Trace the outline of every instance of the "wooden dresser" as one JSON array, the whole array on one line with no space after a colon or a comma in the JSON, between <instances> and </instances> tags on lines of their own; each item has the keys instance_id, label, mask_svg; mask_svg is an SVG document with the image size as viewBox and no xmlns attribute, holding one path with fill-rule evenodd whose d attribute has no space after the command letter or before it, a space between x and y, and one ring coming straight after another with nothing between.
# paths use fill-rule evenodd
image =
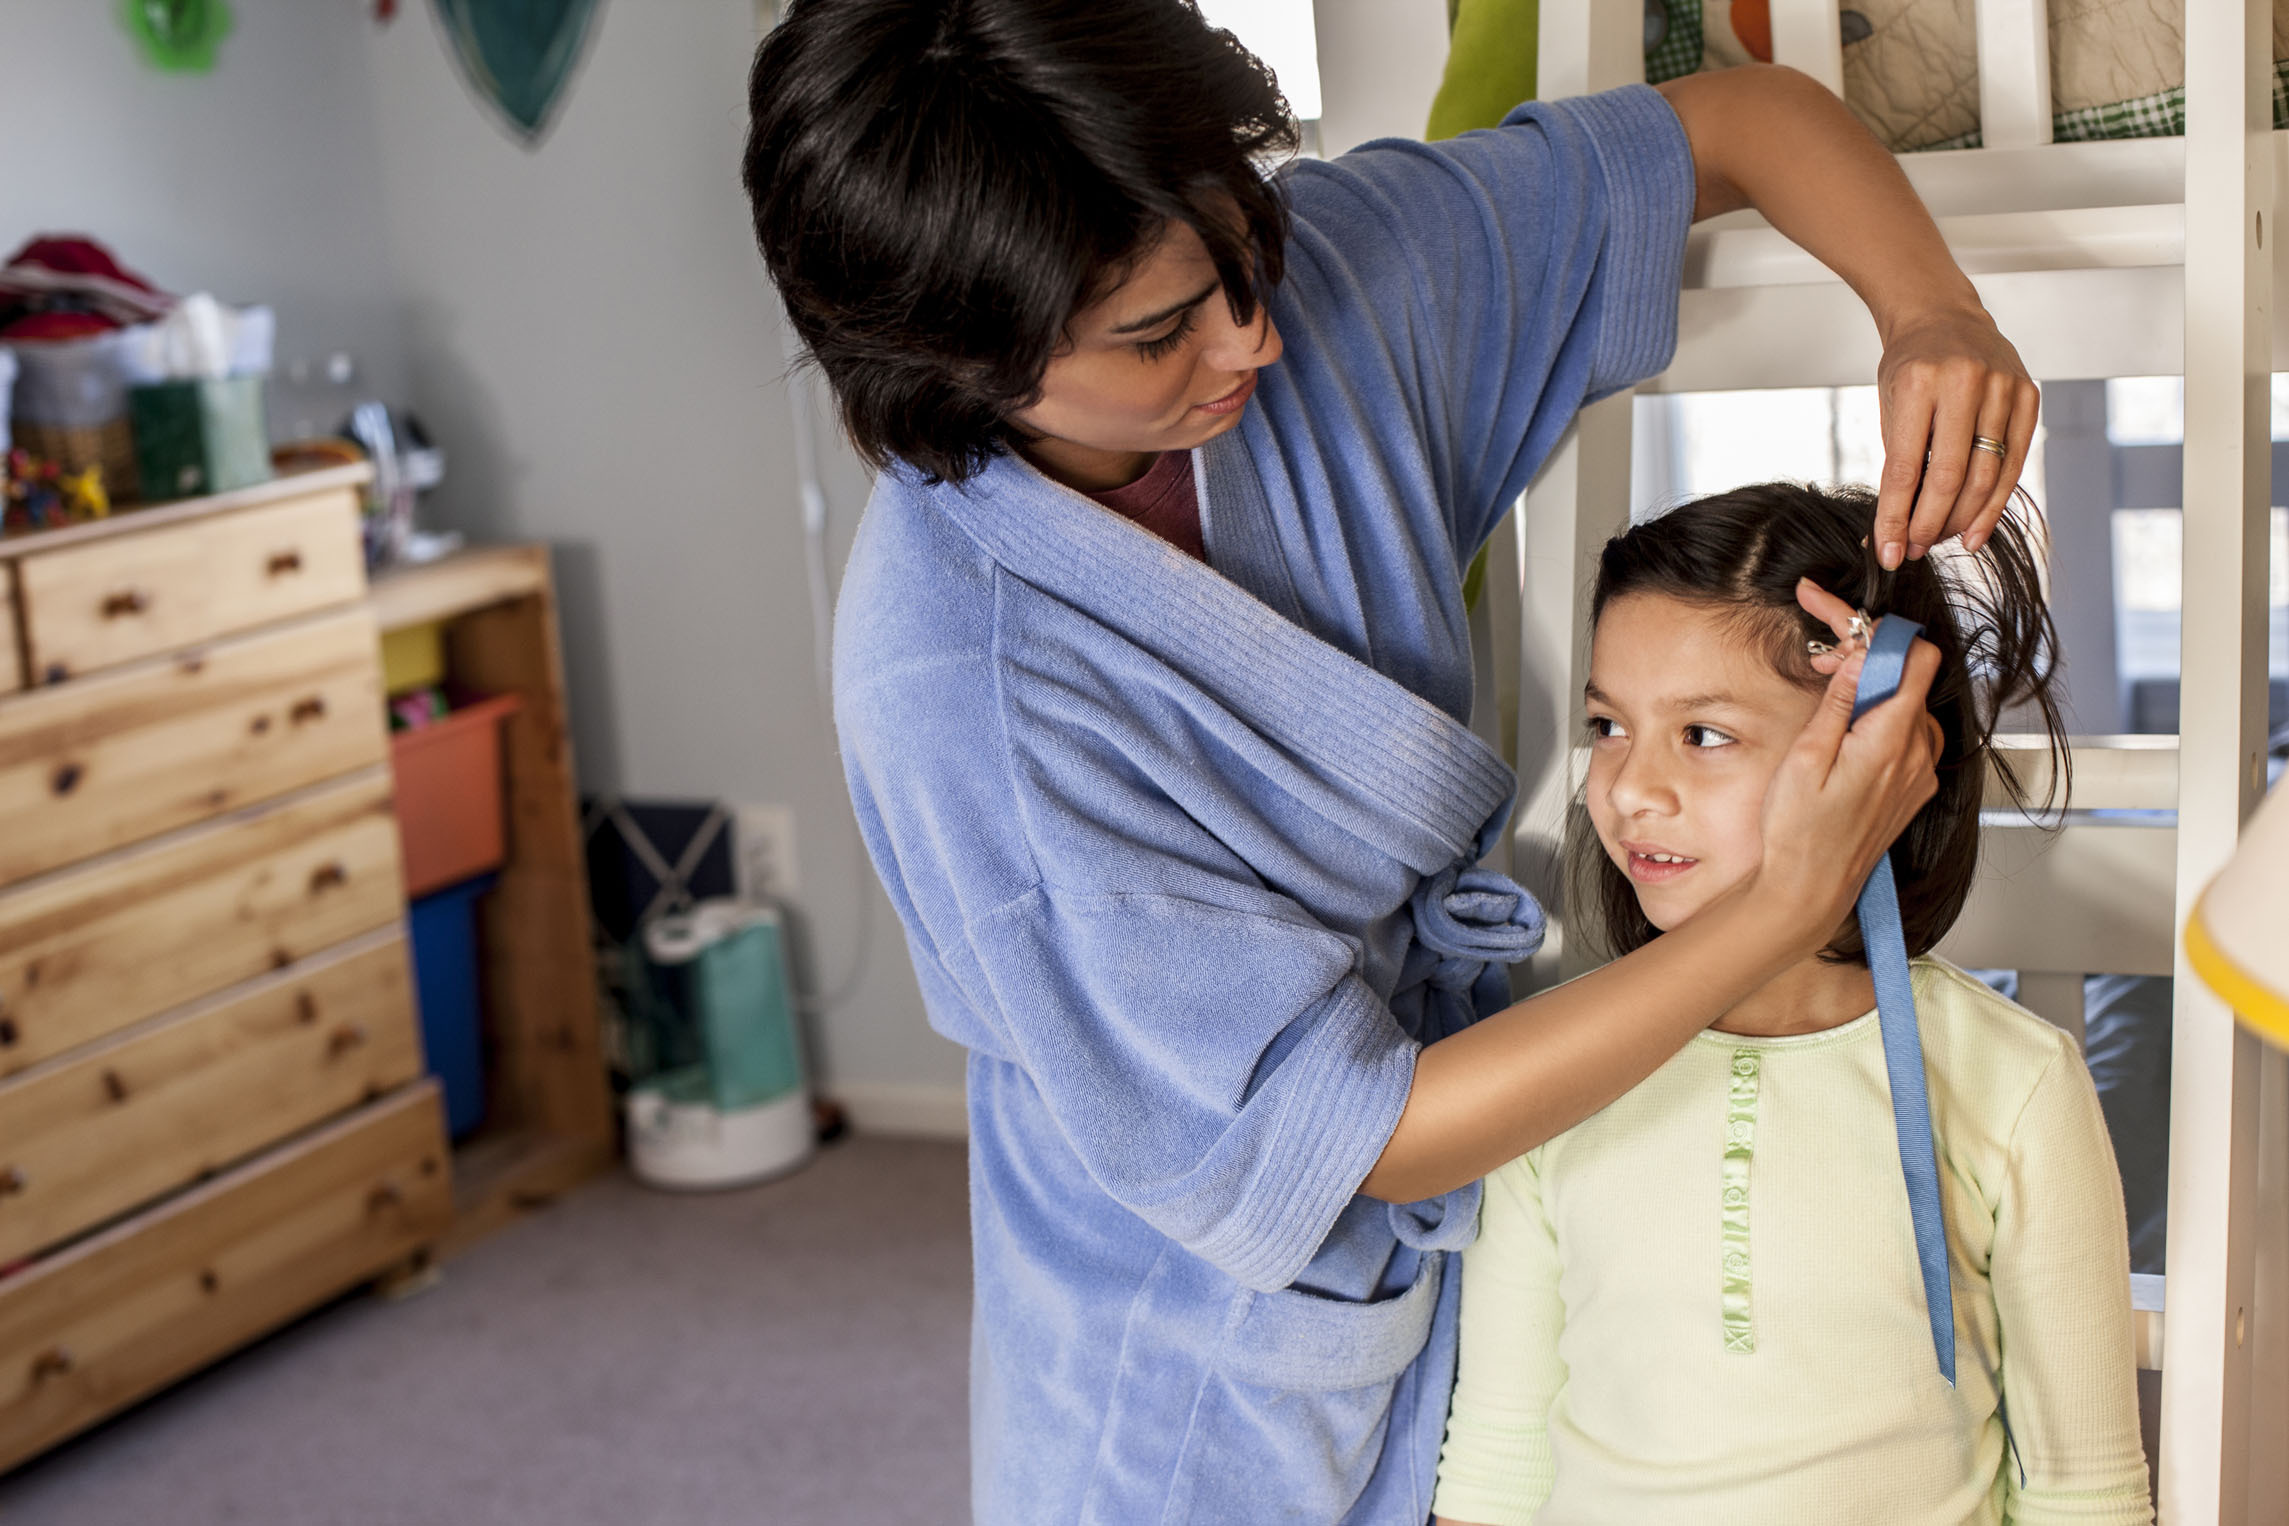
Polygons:
<instances>
[{"instance_id":1,"label":"wooden dresser","mask_svg":"<svg viewBox=\"0 0 2289 1526\"><path fill-rule=\"evenodd\" d=\"M453 1227L452 1167L435 1086L424 1075L411 988L374 614L368 600L357 523L362 467L332 469L84 526L0 541L0 1468L5 1468L351 1286L412 1263Z\"/></svg>"}]
</instances>

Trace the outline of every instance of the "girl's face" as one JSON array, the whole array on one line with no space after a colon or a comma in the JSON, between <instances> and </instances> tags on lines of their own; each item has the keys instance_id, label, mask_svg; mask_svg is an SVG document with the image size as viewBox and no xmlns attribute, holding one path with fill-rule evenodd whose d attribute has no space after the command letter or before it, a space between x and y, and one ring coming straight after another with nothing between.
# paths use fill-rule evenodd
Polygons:
<instances>
[{"instance_id":1,"label":"girl's face","mask_svg":"<svg viewBox=\"0 0 2289 1526\"><path fill-rule=\"evenodd\" d=\"M1761 860L1761 814L1768 784L1817 705L1819 692L1801 687L1775 671L1768 656L1746 642L1720 609L1659 595L1637 594L1609 602L1594 632L1586 708L1591 743L1585 803L1605 852L1630 880L1649 922L1670 931L1753 872Z\"/></svg>"},{"instance_id":2,"label":"girl's face","mask_svg":"<svg viewBox=\"0 0 2289 1526\"><path fill-rule=\"evenodd\" d=\"M1254 388L1256 370L1280 359L1281 339L1261 303L1252 324L1235 324L1207 247L1189 224L1172 224L1163 238L1118 287L1074 317L1066 345L1049 362L1038 401L1011 417L1032 439L1023 451L1053 476L1083 490L1101 490L1134 480L1157 452L1195 447L1235 426Z\"/></svg>"}]
</instances>

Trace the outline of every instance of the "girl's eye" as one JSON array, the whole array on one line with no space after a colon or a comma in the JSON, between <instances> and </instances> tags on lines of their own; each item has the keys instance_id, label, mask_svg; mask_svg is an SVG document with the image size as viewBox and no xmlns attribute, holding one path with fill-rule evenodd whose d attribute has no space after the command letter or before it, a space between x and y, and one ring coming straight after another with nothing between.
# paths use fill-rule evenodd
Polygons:
<instances>
[{"instance_id":1,"label":"girl's eye","mask_svg":"<svg viewBox=\"0 0 2289 1526\"><path fill-rule=\"evenodd\" d=\"M1138 342L1135 346L1137 353L1147 361L1156 361L1175 351L1192 334L1195 324L1195 310L1189 308L1180 317L1175 326L1167 333L1157 338Z\"/></svg>"},{"instance_id":2,"label":"girl's eye","mask_svg":"<svg viewBox=\"0 0 2289 1526\"><path fill-rule=\"evenodd\" d=\"M1695 748L1713 748L1729 745L1736 740L1727 734L1711 726L1695 723L1684 728L1684 734L1688 745Z\"/></svg>"},{"instance_id":3,"label":"girl's eye","mask_svg":"<svg viewBox=\"0 0 2289 1526\"><path fill-rule=\"evenodd\" d=\"M1626 738L1627 734L1626 730L1615 718L1607 716L1593 716L1588 719L1588 729L1594 739L1603 739Z\"/></svg>"}]
</instances>

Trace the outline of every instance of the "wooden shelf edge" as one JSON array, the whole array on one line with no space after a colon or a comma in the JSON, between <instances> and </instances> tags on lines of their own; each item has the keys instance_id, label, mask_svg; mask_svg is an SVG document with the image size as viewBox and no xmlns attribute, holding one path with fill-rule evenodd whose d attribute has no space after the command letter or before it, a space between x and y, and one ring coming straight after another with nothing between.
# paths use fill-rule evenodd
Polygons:
<instances>
[{"instance_id":1,"label":"wooden shelf edge","mask_svg":"<svg viewBox=\"0 0 2289 1526\"><path fill-rule=\"evenodd\" d=\"M371 464L360 462L281 474L243 488L202 497L147 504L125 504L106 518L50 529L0 536L0 559L12 559L75 544L335 489L360 487L373 477Z\"/></svg>"},{"instance_id":2,"label":"wooden shelf edge","mask_svg":"<svg viewBox=\"0 0 2289 1526\"><path fill-rule=\"evenodd\" d=\"M373 578L369 600L383 632L444 620L504 602L545 592L548 586L547 548L533 543L475 547L426 564L387 571Z\"/></svg>"}]
</instances>

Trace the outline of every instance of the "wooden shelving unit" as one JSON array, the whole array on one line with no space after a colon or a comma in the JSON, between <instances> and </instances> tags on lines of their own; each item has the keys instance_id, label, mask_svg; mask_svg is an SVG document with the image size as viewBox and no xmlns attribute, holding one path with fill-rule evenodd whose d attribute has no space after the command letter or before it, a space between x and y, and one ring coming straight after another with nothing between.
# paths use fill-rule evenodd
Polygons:
<instances>
[{"instance_id":1,"label":"wooden shelving unit","mask_svg":"<svg viewBox=\"0 0 2289 1526\"><path fill-rule=\"evenodd\" d=\"M553 588L546 549L533 544L475 548L430 564L385 573L374 579L370 601L382 632L444 621L448 671L455 682L489 694L516 694L523 703L506 724L503 759L507 797L507 857L494 890L482 904L481 944L487 1019L488 1107L485 1125L454 1152L454 1223L441 1249L448 1254L607 1167L615 1155L615 1134L589 950L587 887L566 718Z\"/></svg>"}]
</instances>

